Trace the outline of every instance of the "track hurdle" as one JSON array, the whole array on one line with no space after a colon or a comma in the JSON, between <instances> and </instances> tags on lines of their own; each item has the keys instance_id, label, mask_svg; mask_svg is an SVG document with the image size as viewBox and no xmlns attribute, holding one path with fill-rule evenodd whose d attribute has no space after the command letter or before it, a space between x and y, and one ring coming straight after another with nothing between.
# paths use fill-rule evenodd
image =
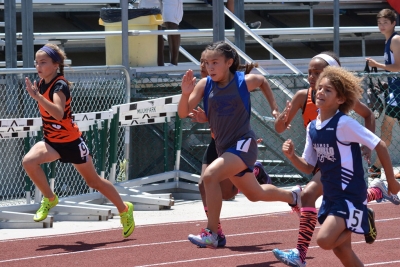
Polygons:
<instances>
[{"instance_id":1,"label":"track hurdle","mask_svg":"<svg viewBox=\"0 0 400 267\"><path fill-rule=\"evenodd\" d=\"M196 199L200 199L200 197L197 185L200 177L196 175L184 172L179 170L181 140L182 136L180 127L181 121L177 114L177 105L180 99L181 95L175 95L166 97L113 106L115 116L119 121L119 125L127 127L150 124L157 123L163 123L170 122L172 117L175 117L175 164L174 171L171 171L145 177L133 179L123 182L117 183L117 189L121 194L148 194L149 192L166 193L171 193L175 198ZM189 180L194 183L182 182L181 179Z\"/></svg>"}]
</instances>

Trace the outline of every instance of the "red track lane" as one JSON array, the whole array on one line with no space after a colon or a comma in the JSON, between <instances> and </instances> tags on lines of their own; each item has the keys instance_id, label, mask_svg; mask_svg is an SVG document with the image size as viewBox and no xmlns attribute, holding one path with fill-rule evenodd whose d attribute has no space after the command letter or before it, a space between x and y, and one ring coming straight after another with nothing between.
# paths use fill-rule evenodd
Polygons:
<instances>
[{"instance_id":1,"label":"red track lane","mask_svg":"<svg viewBox=\"0 0 400 267\"><path fill-rule=\"evenodd\" d=\"M0 241L0 266L142 266L236 266L247 267L270 266L286 266L276 260L271 251L275 248L286 249L295 247L297 237L298 219L296 215L285 212L273 214L234 218L222 220L222 224L227 237L227 247L219 249L200 249L190 243L186 238L189 233L196 233L205 226L205 222L190 222L142 226L138 226L130 238L124 240L121 235L121 230L111 230L32 238ZM387 203L369 205L375 210L376 222L378 230L378 240L372 245L365 244L363 235L352 234L353 248L362 261L368 266L400 266L400 255L398 246L400 239L399 227L400 219L398 211L400 207ZM325 251L319 248L313 239L307 257L307 266L341 266L340 262L334 255L332 251Z\"/></svg>"}]
</instances>

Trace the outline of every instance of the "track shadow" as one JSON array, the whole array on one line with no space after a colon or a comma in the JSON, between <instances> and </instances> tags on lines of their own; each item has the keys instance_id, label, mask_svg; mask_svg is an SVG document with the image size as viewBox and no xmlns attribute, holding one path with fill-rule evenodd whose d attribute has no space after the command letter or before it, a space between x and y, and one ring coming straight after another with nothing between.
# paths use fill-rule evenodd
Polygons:
<instances>
[{"instance_id":1,"label":"track shadow","mask_svg":"<svg viewBox=\"0 0 400 267\"><path fill-rule=\"evenodd\" d=\"M271 261L260 263L245 264L241 265L237 265L236 267L275 267L282 266L282 262L281 262L277 260L275 261ZM306 261L315 258L313 257L306 257Z\"/></svg>"},{"instance_id":2,"label":"track shadow","mask_svg":"<svg viewBox=\"0 0 400 267\"><path fill-rule=\"evenodd\" d=\"M257 245L241 246L230 246L225 248L236 252L248 252L267 251L271 251L272 249L267 247L270 247L268 246L275 247L278 245L280 245L283 243L277 242L273 242L275 243L270 243Z\"/></svg>"},{"instance_id":3,"label":"track shadow","mask_svg":"<svg viewBox=\"0 0 400 267\"><path fill-rule=\"evenodd\" d=\"M279 261L272 261L268 262L258 263L250 264L238 265L235 267L275 267L279 265L279 264L283 264Z\"/></svg>"},{"instance_id":4,"label":"track shadow","mask_svg":"<svg viewBox=\"0 0 400 267\"><path fill-rule=\"evenodd\" d=\"M37 249L35 250L40 251L62 250L64 251L59 253L70 252L74 252L85 251L94 249L106 246L106 245L115 244L126 243L124 242L134 241L134 239L123 239L123 240L111 242L107 242L95 243L92 244L83 242L84 241L78 241L74 244L66 245L61 244L51 245L42 245Z\"/></svg>"}]
</instances>

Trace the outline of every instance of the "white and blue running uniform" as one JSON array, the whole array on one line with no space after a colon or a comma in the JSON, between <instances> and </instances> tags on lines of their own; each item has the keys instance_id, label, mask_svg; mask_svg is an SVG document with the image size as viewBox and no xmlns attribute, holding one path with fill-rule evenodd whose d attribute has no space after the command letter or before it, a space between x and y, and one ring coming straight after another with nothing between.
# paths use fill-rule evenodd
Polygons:
<instances>
[{"instance_id":1,"label":"white and blue running uniform","mask_svg":"<svg viewBox=\"0 0 400 267\"><path fill-rule=\"evenodd\" d=\"M328 215L332 215L344 218L348 229L356 233L363 234L369 232L367 205L367 186L364 180L364 174L360 144L364 145L373 150L380 140L376 135L361 125L355 120L338 111L333 117L322 122L318 118L310 123L307 128L307 138L303 157L310 165L314 166L317 164L321 171L321 181L323 185L323 200L318 215L318 220L321 225Z\"/></svg>"},{"instance_id":2,"label":"white and blue running uniform","mask_svg":"<svg viewBox=\"0 0 400 267\"><path fill-rule=\"evenodd\" d=\"M226 152L232 153L240 157L246 165L248 169L244 170L237 176L242 176L244 172L252 172L257 157L257 146L255 134L251 129L250 124L251 109L250 96L245 79L245 74L242 72L235 72L234 77L225 88L218 87L216 83L208 76L206 85L204 91L203 103L210 127L214 135L217 152L219 157Z\"/></svg>"},{"instance_id":3,"label":"white and blue running uniform","mask_svg":"<svg viewBox=\"0 0 400 267\"><path fill-rule=\"evenodd\" d=\"M388 99L386 99L388 105L393 106L400 106L400 77L388 77L388 91L389 89ZM384 55L384 59L385 65L390 65L395 63L395 61L393 53L390 48L391 44L392 38L397 35L397 32L394 32L386 42L385 44ZM387 71L385 72L389 72L391 71Z\"/></svg>"}]
</instances>

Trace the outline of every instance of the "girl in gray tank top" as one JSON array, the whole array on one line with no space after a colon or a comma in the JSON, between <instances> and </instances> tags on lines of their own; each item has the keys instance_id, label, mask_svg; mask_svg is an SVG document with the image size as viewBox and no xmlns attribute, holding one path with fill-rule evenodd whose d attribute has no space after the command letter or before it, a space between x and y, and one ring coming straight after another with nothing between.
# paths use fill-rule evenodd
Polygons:
<instances>
[{"instance_id":1,"label":"girl in gray tank top","mask_svg":"<svg viewBox=\"0 0 400 267\"><path fill-rule=\"evenodd\" d=\"M208 208L208 221L207 228L202 230L199 235L189 235L188 239L194 244L202 247L207 246L218 247L218 224L222 203L222 196L219 182L228 178L250 201L282 201L295 206L300 198L300 187L291 192L281 189L269 184L259 185L253 174L252 169L257 157L257 146L254 133L250 126L250 115L251 109L249 92L259 87L270 105L272 115L276 118L279 114L277 105L267 80L262 75L252 74L244 75L237 72L239 65L239 58L237 52L228 44L224 42L216 42L205 49L204 61L209 76L200 80L197 84L192 70L188 70L182 79L182 95L178 107L178 113L181 118L186 118L203 98L204 106L210 126L215 136L215 141L219 157L210 164L204 171L203 180Z\"/></svg>"}]
</instances>

